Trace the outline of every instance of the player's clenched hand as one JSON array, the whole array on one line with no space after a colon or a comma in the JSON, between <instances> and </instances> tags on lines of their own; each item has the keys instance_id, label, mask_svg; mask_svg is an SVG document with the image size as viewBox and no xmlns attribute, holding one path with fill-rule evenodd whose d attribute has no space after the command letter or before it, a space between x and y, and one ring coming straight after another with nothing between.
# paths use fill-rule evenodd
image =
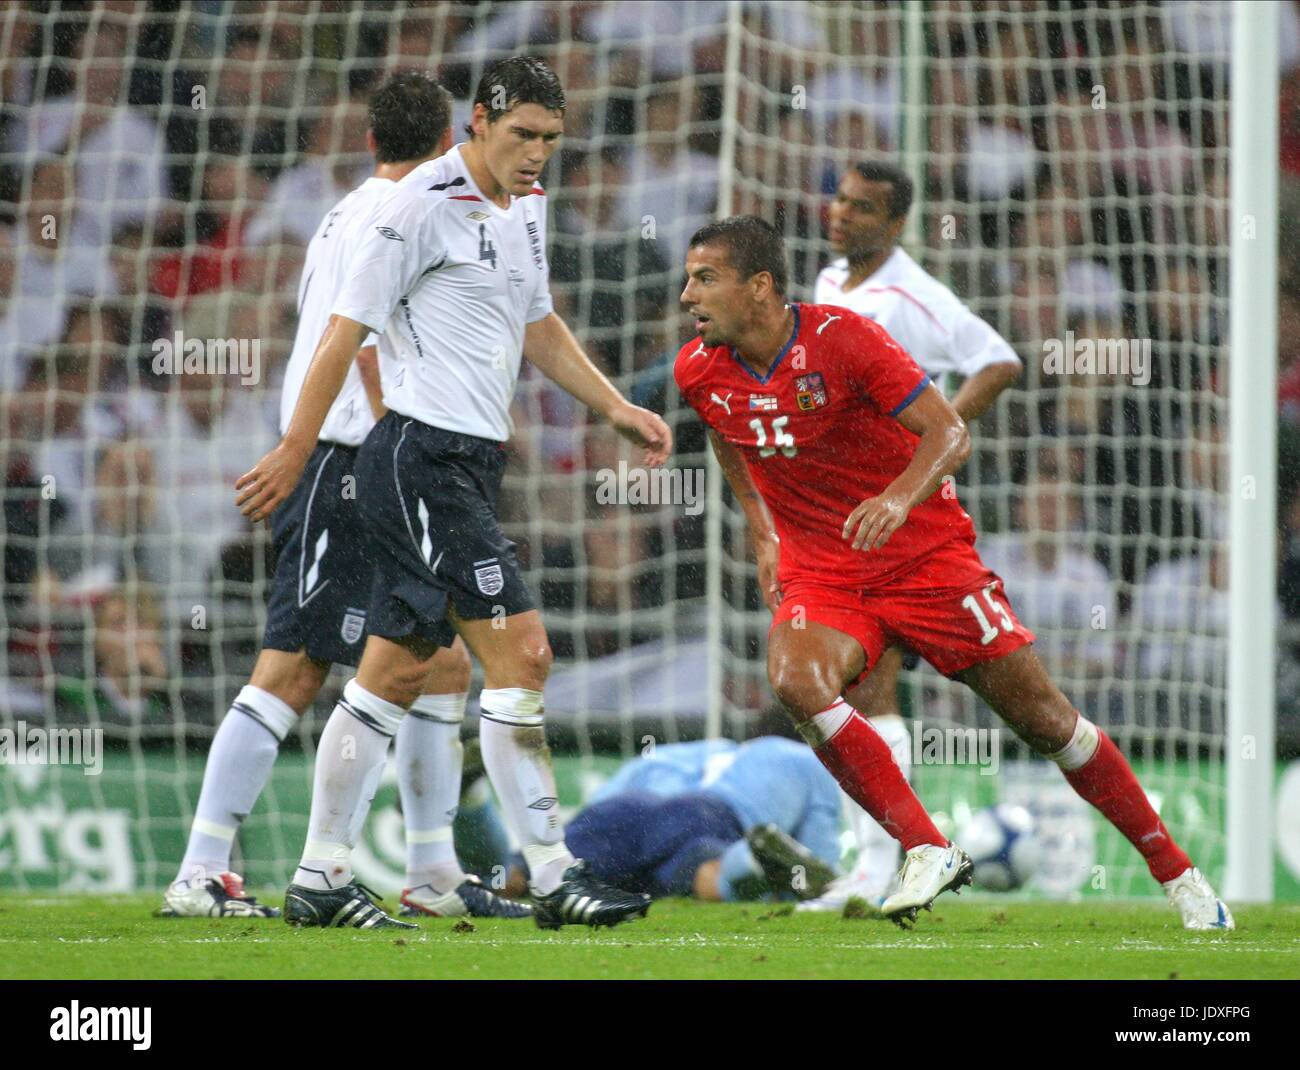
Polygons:
<instances>
[{"instance_id":1,"label":"player's clenched hand","mask_svg":"<svg viewBox=\"0 0 1300 1070\"><path fill-rule=\"evenodd\" d=\"M769 611L775 613L782 600L782 593L778 579L779 557L779 540L774 534L769 538L756 540L755 550L759 588Z\"/></svg>"},{"instance_id":2,"label":"player's clenched hand","mask_svg":"<svg viewBox=\"0 0 1300 1070\"><path fill-rule=\"evenodd\" d=\"M892 535L906 520L909 510L903 501L889 494L883 494L863 501L849 515L843 527L842 538L846 540L852 539L853 550L874 550L884 546Z\"/></svg>"},{"instance_id":3,"label":"player's clenched hand","mask_svg":"<svg viewBox=\"0 0 1300 1070\"><path fill-rule=\"evenodd\" d=\"M658 467L666 461L672 450L672 437L670 429L662 418L649 410L625 402L612 411L609 416L610 423L620 435L636 444L645 448L644 463L647 467Z\"/></svg>"},{"instance_id":4,"label":"player's clenched hand","mask_svg":"<svg viewBox=\"0 0 1300 1070\"><path fill-rule=\"evenodd\" d=\"M255 522L265 519L290 495L300 478L309 456L282 441L236 482L236 505L244 516Z\"/></svg>"}]
</instances>

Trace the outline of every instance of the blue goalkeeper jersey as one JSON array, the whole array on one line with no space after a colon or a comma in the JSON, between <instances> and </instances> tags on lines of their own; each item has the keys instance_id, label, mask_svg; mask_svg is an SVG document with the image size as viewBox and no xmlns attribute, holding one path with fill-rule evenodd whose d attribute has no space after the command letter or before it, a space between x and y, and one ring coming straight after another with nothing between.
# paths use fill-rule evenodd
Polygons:
<instances>
[{"instance_id":1,"label":"blue goalkeeper jersey","mask_svg":"<svg viewBox=\"0 0 1300 1070\"><path fill-rule=\"evenodd\" d=\"M841 805L839 787L807 745L778 737L764 737L741 744L728 740L659 745L650 756L633 759L624 765L598 792L592 802L627 792L643 792L663 796L703 790L719 797L731 808L743 828L770 823L785 831L819 857L831 861L838 860Z\"/></svg>"},{"instance_id":2,"label":"blue goalkeeper jersey","mask_svg":"<svg viewBox=\"0 0 1300 1070\"><path fill-rule=\"evenodd\" d=\"M594 803L614 795L634 791L663 796L698 790L711 769L724 767L732 763L740 745L730 740L711 740L695 742L659 745L647 756L635 758L623 764L610 779L600 787L589 801Z\"/></svg>"}]
</instances>

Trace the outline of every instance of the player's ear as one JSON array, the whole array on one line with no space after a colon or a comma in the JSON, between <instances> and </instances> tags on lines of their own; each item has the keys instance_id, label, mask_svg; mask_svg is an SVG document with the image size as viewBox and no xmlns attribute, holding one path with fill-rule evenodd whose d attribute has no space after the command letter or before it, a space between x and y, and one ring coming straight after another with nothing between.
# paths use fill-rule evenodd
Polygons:
<instances>
[{"instance_id":1,"label":"player's ear","mask_svg":"<svg viewBox=\"0 0 1300 1070\"><path fill-rule=\"evenodd\" d=\"M470 123L473 133L475 137L481 137L485 134L488 123L488 114L486 106L480 102L476 102L473 107Z\"/></svg>"}]
</instances>

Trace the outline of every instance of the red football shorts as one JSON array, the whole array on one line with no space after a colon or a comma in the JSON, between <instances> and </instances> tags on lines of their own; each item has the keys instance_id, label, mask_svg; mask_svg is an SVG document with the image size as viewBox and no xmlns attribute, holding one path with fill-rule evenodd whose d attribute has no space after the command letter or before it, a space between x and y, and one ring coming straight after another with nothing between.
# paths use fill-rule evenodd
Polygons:
<instances>
[{"instance_id":1,"label":"red football shorts","mask_svg":"<svg viewBox=\"0 0 1300 1070\"><path fill-rule=\"evenodd\" d=\"M984 565L971 543L959 540L943 544L920 561L916 568L875 589L856 590L809 578L797 578L783 585L783 599L771 623L810 621L830 627L857 639L865 651L867 668L854 684L861 680L889 646L903 645L927 660L941 673L950 676L973 665L1002 657L1035 640L1034 634L1019 621L1009 603L1000 577Z\"/></svg>"}]
</instances>

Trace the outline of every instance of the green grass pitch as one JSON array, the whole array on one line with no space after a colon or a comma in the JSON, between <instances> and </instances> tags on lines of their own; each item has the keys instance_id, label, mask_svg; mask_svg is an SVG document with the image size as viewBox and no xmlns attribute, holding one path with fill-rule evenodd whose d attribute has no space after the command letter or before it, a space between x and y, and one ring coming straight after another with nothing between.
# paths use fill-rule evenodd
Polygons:
<instances>
[{"instance_id":1,"label":"green grass pitch","mask_svg":"<svg viewBox=\"0 0 1300 1070\"><path fill-rule=\"evenodd\" d=\"M608 931L571 927L555 932L541 932L531 922L475 921L471 927L449 919L425 919L419 932L298 931L277 920L154 918L158 897L27 897L0 895L0 977L53 979L244 978L444 978L734 979L757 978L1121 978L1125 979L1300 978L1300 907L1244 907L1236 912L1238 931L1220 934L1184 932L1174 912L1159 904L1069 904L966 899L942 901L908 933L883 920L794 913L789 906L700 904L688 901L656 901L647 918Z\"/></svg>"}]
</instances>

